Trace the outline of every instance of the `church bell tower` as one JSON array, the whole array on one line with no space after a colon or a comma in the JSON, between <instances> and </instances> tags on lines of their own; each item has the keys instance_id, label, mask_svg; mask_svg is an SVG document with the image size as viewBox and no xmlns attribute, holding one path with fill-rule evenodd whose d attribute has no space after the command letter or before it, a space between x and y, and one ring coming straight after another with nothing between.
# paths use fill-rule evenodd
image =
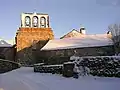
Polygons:
<instances>
[{"instance_id":1,"label":"church bell tower","mask_svg":"<svg viewBox=\"0 0 120 90\"><path fill-rule=\"evenodd\" d=\"M16 60L21 62L23 62L21 63L26 62L24 63L32 61L33 57L32 59L33 52L31 51L36 50L40 50L40 48L41 48L46 44L48 40L54 39L54 35L52 29L50 28L49 21L49 16L48 14L34 13L22 13L21 16L21 25L19 29L17 31L15 39L16 41L16 47L17 53Z\"/></svg>"}]
</instances>

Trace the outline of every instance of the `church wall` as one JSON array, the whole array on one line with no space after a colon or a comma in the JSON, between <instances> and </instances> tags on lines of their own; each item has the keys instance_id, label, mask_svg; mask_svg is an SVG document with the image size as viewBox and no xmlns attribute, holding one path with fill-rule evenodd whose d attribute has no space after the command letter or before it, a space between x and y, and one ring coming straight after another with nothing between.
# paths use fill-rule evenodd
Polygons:
<instances>
[{"instance_id":1,"label":"church wall","mask_svg":"<svg viewBox=\"0 0 120 90\"><path fill-rule=\"evenodd\" d=\"M14 46L12 47L0 47L0 58L3 59L10 60L11 61L15 61L15 57L16 51Z\"/></svg>"},{"instance_id":2,"label":"church wall","mask_svg":"<svg viewBox=\"0 0 120 90\"><path fill-rule=\"evenodd\" d=\"M16 48L12 47L10 48L9 48L7 52L5 54L5 59L8 60L15 61L16 52Z\"/></svg>"},{"instance_id":3,"label":"church wall","mask_svg":"<svg viewBox=\"0 0 120 90\"><path fill-rule=\"evenodd\" d=\"M34 62L34 58L32 54L32 49L39 49L39 50L46 44L48 40L54 39L54 35L52 30L50 29L52 28L20 28L17 33L16 36L16 44L17 52L16 61L20 62L24 64L30 64Z\"/></svg>"},{"instance_id":4,"label":"church wall","mask_svg":"<svg viewBox=\"0 0 120 90\"><path fill-rule=\"evenodd\" d=\"M17 47L17 51L18 51L27 47L29 47L33 44L34 40L36 40L35 43L39 42L41 40L49 40L54 39L53 30L52 32L51 28L20 28L18 31L17 35L16 36Z\"/></svg>"}]
</instances>

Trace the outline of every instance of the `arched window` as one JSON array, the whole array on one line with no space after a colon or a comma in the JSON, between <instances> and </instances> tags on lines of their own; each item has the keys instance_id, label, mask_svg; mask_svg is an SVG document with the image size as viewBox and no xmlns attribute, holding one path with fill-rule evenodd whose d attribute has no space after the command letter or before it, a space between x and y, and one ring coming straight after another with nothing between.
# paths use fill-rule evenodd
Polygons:
<instances>
[{"instance_id":1,"label":"arched window","mask_svg":"<svg viewBox=\"0 0 120 90\"><path fill-rule=\"evenodd\" d=\"M31 20L29 16L26 16L25 19L25 26L26 26L30 27L31 25Z\"/></svg>"},{"instance_id":2,"label":"arched window","mask_svg":"<svg viewBox=\"0 0 120 90\"><path fill-rule=\"evenodd\" d=\"M45 17L41 17L40 20L40 26L41 28L45 28L46 26L46 21Z\"/></svg>"},{"instance_id":3,"label":"arched window","mask_svg":"<svg viewBox=\"0 0 120 90\"><path fill-rule=\"evenodd\" d=\"M47 18L47 23L49 29L49 15Z\"/></svg>"},{"instance_id":4,"label":"arched window","mask_svg":"<svg viewBox=\"0 0 120 90\"><path fill-rule=\"evenodd\" d=\"M38 17L36 16L34 16L32 21L33 27L38 27Z\"/></svg>"}]
</instances>

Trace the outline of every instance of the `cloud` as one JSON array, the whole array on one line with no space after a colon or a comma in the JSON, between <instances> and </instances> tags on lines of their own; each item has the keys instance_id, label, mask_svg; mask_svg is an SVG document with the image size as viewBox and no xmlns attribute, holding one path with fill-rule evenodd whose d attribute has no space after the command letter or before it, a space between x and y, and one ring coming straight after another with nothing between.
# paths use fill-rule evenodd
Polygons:
<instances>
[{"instance_id":1,"label":"cloud","mask_svg":"<svg viewBox=\"0 0 120 90\"><path fill-rule=\"evenodd\" d=\"M102 5L103 6L120 6L120 0L96 0L96 4Z\"/></svg>"}]
</instances>

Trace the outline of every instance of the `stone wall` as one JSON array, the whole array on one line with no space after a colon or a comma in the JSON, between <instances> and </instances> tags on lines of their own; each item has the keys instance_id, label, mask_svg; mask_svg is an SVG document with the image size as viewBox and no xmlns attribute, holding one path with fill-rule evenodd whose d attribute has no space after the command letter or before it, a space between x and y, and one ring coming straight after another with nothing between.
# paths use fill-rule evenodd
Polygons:
<instances>
[{"instance_id":1,"label":"stone wall","mask_svg":"<svg viewBox=\"0 0 120 90\"><path fill-rule=\"evenodd\" d=\"M120 79L120 57L118 56L96 56L94 57L83 57L83 60L78 64L81 66L88 67L90 71L89 73L95 76L99 76L112 77L119 77Z\"/></svg>"},{"instance_id":2,"label":"stone wall","mask_svg":"<svg viewBox=\"0 0 120 90\"><path fill-rule=\"evenodd\" d=\"M113 46L106 46L102 47L89 47L81 48L69 49L55 50L50 50L38 51L34 51L34 57L36 57L37 64L38 62L42 62L44 61L46 63L53 64L57 63L57 64L65 62L63 61L68 61L70 56L74 55L74 54L78 56L103 56L110 55L108 56L113 55L114 55L114 50Z\"/></svg>"},{"instance_id":3,"label":"stone wall","mask_svg":"<svg viewBox=\"0 0 120 90\"><path fill-rule=\"evenodd\" d=\"M24 64L28 63L26 64L32 64L34 59L33 55L31 54L33 54L32 50L36 49L40 50L47 42L49 40L54 39L54 35L52 30L50 29L52 28L19 28L19 29L16 34L16 46L17 50L16 59L17 61L22 63Z\"/></svg>"},{"instance_id":4,"label":"stone wall","mask_svg":"<svg viewBox=\"0 0 120 90\"><path fill-rule=\"evenodd\" d=\"M73 75L73 70L75 62L77 62L77 68L78 66L80 70L79 75L81 76L90 75L90 74L94 76L110 77L119 77L120 79L120 56L89 56L79 57L77 56L76 58L74 55L72 59L74 62L66 62L62 64L58 65L46 65L43 63L35 64L34 67L34 72L47 73L52 73L63 74L63 76L68 77L72 77Z\"/></svg>"},{"instance_id":5,"label":"stone wall","mask_svg":"<svg viewBox=\"0 0 120 90\"><path fill-rule=\"evenodd\" d=\"M15 55L16 51L14 46L12 47L0 47L0 59L4 59L12 61L15 61Z\"/></svg>"},{"instance_id":6,"label":"stone wall","mask_svg":"<svg viewBox=\"0 0 120 90\"><path fill-rule=\"evenodd\" d=\"M14 61L4 60L0 59L0 73L4 73L18 68L20 67L20 64L13 62Z\"/></svg>"},{"instance_id":7,"label":"stone wall","mask_svg":"<svg viewBox=\"0 0 120 90\"><path fill-rule=\"evenodd\" d=\"M54 35L51 29L52 28L19 28L19 29L16 34L16 38L17 52L27 47L29 47L34 43L32 42L36 43L40 41L41 40L49 40L54 38Z\"/></svg>"}]
</instances>

